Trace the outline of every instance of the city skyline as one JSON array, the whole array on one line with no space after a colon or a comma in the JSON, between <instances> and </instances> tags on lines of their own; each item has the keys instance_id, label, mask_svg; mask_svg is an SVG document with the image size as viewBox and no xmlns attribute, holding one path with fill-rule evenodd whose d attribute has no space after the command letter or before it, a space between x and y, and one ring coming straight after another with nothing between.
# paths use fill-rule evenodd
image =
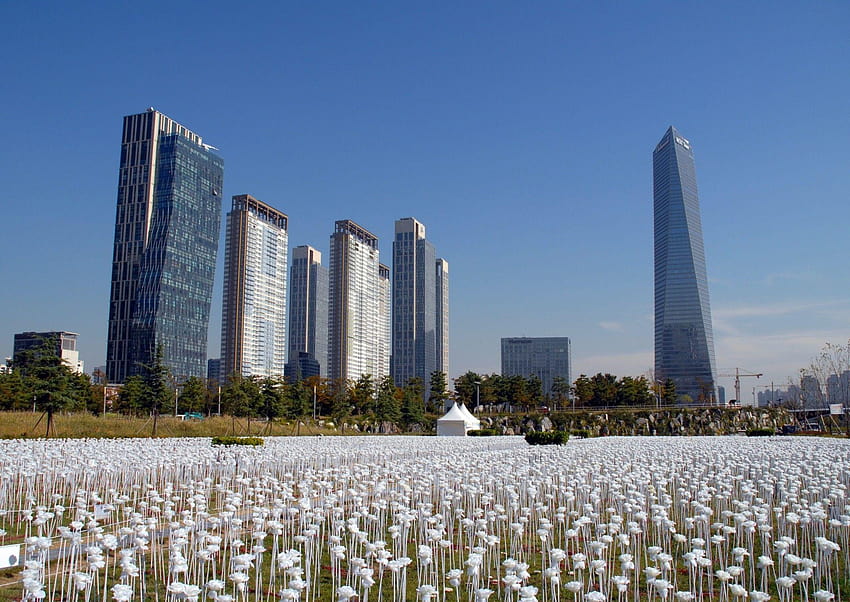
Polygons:
<instances>
[{"instance_id":1,"label":"city skyline","mask_svg":"<svg viewBox=\"0 0 850 602\"><path fill-rule=\"evenodd\" d=\"M708 257L718 372L764 372L761 382L784 383L816 355L824 343L850 339L845 224L849 125L842 117L850 83L834 76L850 50L843 26L850 18L846 4L737 6L734 21L722 5L571 6L546 1L529 7L474 2L460 6L276 6L236 9L211 1L203 9L154 3L142 12L119 6L57 6L46 15L23 3L0 6L11 33L0 42L16 92L1 101L8 116L0 181L6 200L0 234L3 243L0 354L10 355L14 332L64 330L78 331L80 356L89 367L105 364L110 260L114 232L118 118L153 105L218 147L228 166L222 199L246 191L280 205L291 218L290 244L312 244L324 253L334 218L347 215L389 242L395 218L415 214L452 264L451 373L499 371L499 337L569 332L573 345L574 373L642 374L653 366L651 151L662 130L672 122L698 144L703 229ZM223 259L219 252L209 331L209 356L217 356ZM254 32L259 45L216 45L241 27ZM96 39L69 25L83 18ZM252 90L251 103L226 90Z\"/></svg>"}]
</instances>

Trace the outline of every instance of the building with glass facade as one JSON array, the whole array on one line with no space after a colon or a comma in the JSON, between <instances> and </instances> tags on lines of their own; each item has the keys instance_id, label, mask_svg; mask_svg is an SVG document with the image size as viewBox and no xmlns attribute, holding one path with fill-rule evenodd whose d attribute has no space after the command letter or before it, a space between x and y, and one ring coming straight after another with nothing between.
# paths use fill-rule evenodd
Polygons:
<instances>
[{"instance_id":1,"label":"building with glass facade","mask_svg":"<svg viewBox=\"0 0 850 602\"><path fill-rule=\"evenodd\" d=\"M285 376L289 382L296 382L308 378L321 376L319 363L313 357L309 352L298 351L293 354L291 354L285 367Z\"/></svg>"},{"instance_id":2,"label":"building with glass facade","mask_svg":"<svg viewBox=\"0 0 850 602\"><path fill-rule=\"evenodd\" d=\"M203 379L206 372L208 326L219 234L224 161L196 134L154 109L142 113L125 117L122 136L107 339L107 373L110 382L122 382L150 362L157 347L162 346L164 362L179 381L194 375Z\"/></svg>"},{"instance_id":3,"label":"building with glass facade","mask_svg":"<svg viewBox=\"0 0 850 602\"><path fill-rule=\"evenodd\" d=\"M403 218L395 221L395 237L393 243L392 328L392 349L391 372L395 384L400 387L405 386L411 378L419 377L426 386L437 365L436 305L437 301L436 272L436 254L433 244L426 239L425 226L414 218Z\"/></svg>"},{"instance_id":4,"label":"building with glass facade","mask_svg":"<svg viewBox=\"0 0 850 602\"><path fill-rule=\"evenodd\" d=\"M377 381L388 374L387 360L381 356L382 330L387 322L385 317L382 321L381 300L381 278L377 237L351 220L336 221L330 244L328 346L328 377L332 379L344 379L355 380L367 373Z\"/></svg>"},{"instance_id":5,"label":"building with glass facade","mask_svg":"<svg viewBox=\"0 0 850 602\"><path fill-rule=\"evenodd\" d=\"M716 375L714 345L703 239L693 153L690 143L671 126L656 147L653 154L655 305L655 377L659 380L673 379L680 402L716 403Z\"/></svg>"},{"instance_id":6,"label":"building with glass facade","mask_svg":"<svg viewBox=\"0 0 850 602\"><path fill-rule=\"evenodd\" d=\"M225 379L222 374L221 367L221 358L210 358L207 362L207 380L218 383L223 383Z\"/></svg>"},{"instance_id":7,"label":"building with glass facade","mask_svg":"<svg viewBox=\"0 0 850 602\"><path fill-rule=\"evenodd\" d=\"M441 258L436 260L436 345L436 369L449 376L449 269L448 262Z\"/></svg>"},{"instance_id":8,"label":"building with glass facade","mask_svg":"<svg viewBox=\"0 0 850 602\"><path fill-rule=\"evenodd\" d=\"M290 271L289 320L289 362L297 361L303 365L306 361L301 354L307 354L307 358L316 361L320 375L325 377L327 372L328 316L328 269L321 264L322 254L312 246L304 245L293 248ZM294 374L303 373L290 371Z\"/></svg>"},{"instance_id":9,"label":"building with glass facade","mask_svg":"<svg viewBox=\"0 0 850 602\"><path fill-rule=\"evenodd\" d=\"M552 386L556 377L562 377L568 383L572 384L571 373L571 343L568 337L515 337L501 339L501 376L520 376L527 377L536 376L541 380L543 396L553 397Z\"/></svg>"},{"instance_id":10,"label":"building with glass facade","mask_svg":"<svg viewBox=\"0 0 850 602\"><path fill-rule=\"evenodd\" d=\"M225 376L235 373L244 376L283 376L286 362L286 310L288 255L288 216L249 195L239 195L232 198L232 208L227 217L222 322L221 368Z\"/></svg>"}]
</instances>

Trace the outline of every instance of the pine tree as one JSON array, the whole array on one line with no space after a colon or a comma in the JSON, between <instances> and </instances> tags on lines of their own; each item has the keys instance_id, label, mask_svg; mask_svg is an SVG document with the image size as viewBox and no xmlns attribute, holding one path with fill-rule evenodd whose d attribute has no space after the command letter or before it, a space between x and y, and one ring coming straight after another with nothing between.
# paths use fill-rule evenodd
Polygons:
<instances>
[{"instance_id":1,"label":"pine tree","mask_svg":"<svg viewBox=\"0 0 850 602\"><path fill-rule=\"evenodd\" d=\"M429 409L433 412L438 413L442 412L445 408L446 403L449 397L447 389L446 373L436 370L431 373L429 387L430 391L429 396Z\"/></svg>"},{"instance_id":2,"label":"pine tree","mask_svg":"<svg viewBox=\"0 0 850 602\"><path fill-rule=\"evenodd\" d=\"M409 429L413 424L421 424L424 419L424 409L422 399L422 383L420 378L411 378L404 390L402 399L401 416L402 423Z\"/></svg>"},{"instance_id":3,"label":"pine tree","mask_svg":"<svg viewBox=\"0 0 850 602\"><path fill-rule=\"evenodd\" d=\"M375 417L378 422L390 422L397 423L401 416L400 406L397 397L397 390L391 376L385 376L378 385L377 397L375 403Z\"/></svg>"},{"instance_id":4,"label":"pine tree","mask_svg":"<svg viewBox=\"0 0 850 602\"><path fill-rule=\"evenodd\" d=\"M163 348L161 344L157 346L151 364L142 364L142 377L144 385L144 391L141 403L142 407L151 413L153 419L152 436L156 437L158 417L161 411L171 400L172 393L168 383L169 379L169 371L163 362Z\"/></svg>"},{"instance_id":5,"label":"pine tree","mask_svg":"<svg viewBox=\"0 0 850 602\"><path fill-rule=\"evenodd\" d=\"M198 412L204 407L208 392L206 385L203 380L194 376L188 379L183 385L178 400L179 408L184 412Z\"/></svg>"}]
</instances>

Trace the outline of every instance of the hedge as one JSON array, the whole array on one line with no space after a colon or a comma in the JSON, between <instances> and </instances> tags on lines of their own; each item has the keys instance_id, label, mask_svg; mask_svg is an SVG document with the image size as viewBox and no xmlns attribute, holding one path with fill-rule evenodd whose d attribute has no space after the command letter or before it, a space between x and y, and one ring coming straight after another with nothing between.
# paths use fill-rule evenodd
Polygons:
<instances>
[{"instance_id":1,"label":"hedge","mask_svg":"<svg viewBox=\"0 0 850 602\"><path fill-rule=\"evenodd\" d=\"M476 436L481 437L490 436L494 436L501 435L499 431L495 429L474 429L467 432L467 436Z\"/></svg>"},{"instance_id":2,"label":"hedge","mask_svg":"<svg viewBox=\"0 0 850 602\"><path fill-rule=\"evenodd\" d=\"M533 431L526 434L525 437L526 442L532 445L564 445L569 439L569 433L562 431L553 431L543 432Z\"/></svg>"},{"instance_id":3,"label":"hedge","mask_svg":"<svg viewBox=\"0 0 850 602\"><path fill-rule=\"evenodd\" d=\"M771 436L775 435L775 431L770 428L755 428L747 431L746 434L748 437L763 436Z\"/></svg>"},{"instance_id":4,"label":"hedge","mask_svg":"<svg viewBox=\"0 0 850 602\"><path fill-rule=\"evenodd\" d=\"M264 439L257 437L247 437L225 436L219 436L217 437L213 437L211 441L212 445L223 445L227 446L234 445L259 446L264 445Z\"/></svg>"}]
</instances>

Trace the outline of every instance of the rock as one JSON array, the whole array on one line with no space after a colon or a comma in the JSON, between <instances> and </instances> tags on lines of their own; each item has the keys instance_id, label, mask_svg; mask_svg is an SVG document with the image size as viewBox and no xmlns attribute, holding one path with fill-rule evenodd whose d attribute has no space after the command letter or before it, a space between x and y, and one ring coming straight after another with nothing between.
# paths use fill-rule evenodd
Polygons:
<instances>
[{"instance_id":1,"label":"rock","mask_svg":"<svg viewBox=\"0 0 850 602\"><path fill-rule=\"evenodd\" d=\"M553 430L553 425L548 416L544 416L540 423L540 431L547 432Z\"/></svg>"}]
</instances>

